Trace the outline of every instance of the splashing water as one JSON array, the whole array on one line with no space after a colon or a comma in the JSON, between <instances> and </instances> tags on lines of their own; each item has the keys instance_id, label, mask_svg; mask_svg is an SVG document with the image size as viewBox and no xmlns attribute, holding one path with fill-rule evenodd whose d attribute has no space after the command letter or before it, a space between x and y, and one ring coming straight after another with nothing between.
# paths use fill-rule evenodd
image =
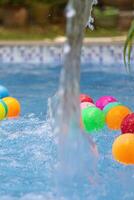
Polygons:
<instances>
[{"instance_id":1,"label":"splashing water","mask_svg":"<svg viewBox=\"0 0 134 200\"><path fill-rule=\"evenodd\" d=\"M14 95L21 100L23 110L22 117L17 120L6 120L1 123L0 128L0 178L1 182L0 187L0 200L75 200L106 200L110 199L115 200L134 200L134 193L133 189L134 181L134 166L124 166L117 163L113 160L111 153L111 147L114 139L121 133L110 131L106 128L92 135L99 149L99 160L97 163L97 168L93 169L94 154L90 154L90 150L87 151L89 145L88 144L83 147L83 143L87 144L85 139L76 131L71 131L77 135L70 135L70 142L78 144L77 138L81 136L80 147L76 153L73 153L72 147L69 143L64 154L66 157L65 162L68 158L66 153L70 156L69 165L72 170L72 175L64 170L69 167L68 166L64 168L64 161L58 171L58 174L54 174L55 170L52 169L59 165L59 163L57 156L58 138L54 132L51 123L53 124L53 116L51 108L51 99L48 103L48 115L47 120L44 120L44 115L47 98L53 94L57 90L59 75L59 67L49 67L41 65L34 66L25 65L25 69L23 66L17 64L11 67L11 65L8 66L0 65L1 79ZM103 72L98 71L100 65L91 65L90 69L88 65L82 67L81 72L81 84L82 90L92 94L96 100L100 95L108 95L110 91L116 97L118 93L118 99L130 106L130 108L134 109L134 98L133 94L134 86L134 76L130 76L123 74L113 73L113 69L118 71L117 65L113 66L109 66L111 70L108 73L106 67L103 68ZM59 177L58 188L55 182L55 175ZM98 177L95 183L94 176L95 174L93 170L96 170ZM84 159L88 158L87 167ZM74 165L70 162L72 157ZM57 102L53 100L52 105ZM76 137L73 140L71 137L72 136ZM8 74L11 69L12 73ZM89 181L85 181L87 177ZM60 191L61 195L57 195ZM70 195L68 194L70 188ZM60 187L60 182L62 183Z\"/></svg>"},{"instance_id":2,"label":"splashing water","mask_svg":"<svg viewBox=\"0 0 134 200\"><path fill-rule=\"evenodd\" d=\"M94 19L92 16L92 9L90 9L90 13L89 18L87 22L87 27L88 27L92 30L94 30L94 25L93 27ZM93 0L92 3L92 8L94 4L95 6L98 2L98 0Z\"/></svg>"},{"instance_id":3,"label":"splashing water","mask_svg":"<svg viewBox=\"0 0 134 200\"><path fill-rule=\"evenodd\" d=\"M81 51L84 34L84 30L88 21L88 26L92 27L91 23L93 22L92 18L88 16L91 14L92 6L97 1L87 0L70 0L67 7L66 11L67 23L67 39L66 43L64 47L64 66L61 73L60 86L58 95L59 97L59 103L56 118L55 129L59 136L59 165L57 166L57 170L58 178L57 176L58 184L60 187L60 192L64 193L64 196L69 194L72 189L72 200L73 198L73 191L75 191L76 185L80 189L86 180L88 185L89 180L93 179L90 174L96 176L95 171L95 167L97 151L96 146L90 137L81 129L80 124L79 92L80 88L79 84L80 80L80 63ZM56 107L57 110L57 104Z\"/></svg>"},{"instance_id":4,"label":"splashing water","mask_svg":"<svg viewBox=\"0 0 134 200\"><path fill-rule=\"evenodd\" d=\"M25 117L16 122L16 132L14 122L5 121L5 126L4 124L5 131L1 137L2 150L1 154L3 159L8 158L9 152L11 155L11 166L5 163L1 170L10 176L11 172L11 179L16 171L17 176L16 176L15 180L8 180L8 186L4 176L1 186L1 190L3 193L3 187L8 188L9 196L10 194L10 188L13 188L10 195L14 195L14 190L20 197L22 188L25 191L26 195L20 199L59 199L57 200L68 199L74 200L79 199L89 199L89 185L96 184L96 159L95 155L96 151L96 147L91 138L82 131L80 127L79 90L80 68L80 58L84 29L88 20L89 12L91 12L92 2L88 0L71 0L67 8L67 16L68 20L67 29L67 33L68 39L64 48L64 67L62 71L59 93L60 102L58 109L58 117L56 121L52 112L51 99L49 100L48 105L49 109L48 112L49 116L45 122L35 118L30 115L25 119ZM34 190L35 193L44 192L43 196L35 196L29 193ZM57 94L52 100L52 104L57 103ZM56 152L57 145L60 148L58 149L59 155L59 160L57 157L57 150ZM56 187L52 180L56 176ZM55 134L53 132L52 127L56 128ZM52 194L52 197L48 194L49 190ZM39 80L41 80L41 74L39 74ZM57 133L59 136L59 142L57 139ZM13 126L13 131L9 130ZM16 159L14 160L14 155L16 155ZM56 171L52 169L56 167ZM24 86L24 78L23 81Z\"/></svg>"},{"instance_id":5,"label":"splashing water","mask_svg":"<svg viewBox=\"0 0 134 200\"><path fill-rule=\"evenodd\" d=\"M80 70L80 59L82 43L84 34L84 30L87 23L87 21L89 25L92 21L91 15L89 18L89 14L91 14L92 7L95 2L91 0L70 0L67 7L66 11L67 23L67 41L64 47L64 67L62 71L61 78L59 93L60 99L61 99L60 108L60 114L61 118L60 127L61 127L63 123L63 128L61 128L61 132L65 131L64 127L66 123L66 127L70 127L69 123L75 120L79 125L80 114L79 105L79 92ZM68 131L67 128L66 131ZM87 19L90 18L89 20Z\"/></svg>"}]
</instances>

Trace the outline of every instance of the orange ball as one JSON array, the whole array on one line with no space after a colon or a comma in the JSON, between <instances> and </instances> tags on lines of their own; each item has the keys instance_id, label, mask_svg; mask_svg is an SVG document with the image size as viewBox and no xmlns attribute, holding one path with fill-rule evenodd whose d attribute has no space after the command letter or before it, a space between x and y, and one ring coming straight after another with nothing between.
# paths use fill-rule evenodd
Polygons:
<instances>
[{"instance_id":1,"label":"orange ball","mask_svg":"<svg viewBox=\"0 0 134 200\"><path fill-rule=\"evenodd\" d=\"M8 108L8 110L7 117L10 118L14 118L19 116L20 114L21 107L19 101L16 99L12 97L7 97L2 99L6 104Z\"/></svg>"},{"instance_id":2,"label":"orange ball","mask_svg":"<svg viewBox=\"0 0 134 200\"><path fill-rule=\"evenodd\" d=\"M119 106L116 106L110 109L106 116L106 122L108 127L113 130L119 130L121 125L122 120L130 113L131 113L131 111L128 107L121 105L117 105Z\"/></svg>"},{"instance_id":3,"label":"orange ball","mask_svg":"<svg viewBox=\"0 0 134 200\"><path fill-rule=\"evenodd\" d=\"M113 144L112 149L112 153L115 160L121 163L129 165L127 164L134 164L134 134L128 133L127 134L123 134L116 138L116 139Z\"/></svg>"}]
</instances>

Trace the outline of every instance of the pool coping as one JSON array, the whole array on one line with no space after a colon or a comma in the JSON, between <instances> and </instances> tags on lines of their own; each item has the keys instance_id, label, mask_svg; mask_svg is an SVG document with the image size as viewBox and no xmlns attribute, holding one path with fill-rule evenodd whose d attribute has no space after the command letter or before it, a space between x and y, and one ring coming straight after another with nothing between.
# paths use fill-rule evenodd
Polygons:
<instances>
[{"instance_id":1,"label":"pool coping","mask_svg":"<svg viewBox=\"0 0 134 200\"><path fill-rule=\"evenodd\" d=\"M4 40L0 40L0 46L23 46L21 45L30 46L28 45L32 46L36 46L40 45L38 46L51 45L49 46L54 45L58 45L62 44L61 45L65 43L66 39L66 37L58 37L56 38L52 40L52 39L37 40L33 41L35 40L30 41L24 40L10 40L8 41ZM115 37L104 37L96 38L98 37L94 38L85 38L84 41L84 45L95 44L99 45L103 44L101 45L110 44L108 45L113 44L123 44L125 42L126 38L126 36L117 36Z\"/></svg>"},{"instance_id":2,"label":"pool coping","mask_svg":"<svg viewBox=\"0 0 134 200\"><path fill-rule=\"evenodd\" d=\"M7 41L0 41L0 63L15 64L34 64L57 65L62 65L64 60L64 44L66 41L66 37L58 37L53 40L49 40L25 41L18 41L13 41L15 40ZM126 38L126 36L121 36L123 37L114 37L92 38L85 38L81 54L81 62L82 64L113 65L115 62L119 65L124 65L123 51ZM134 64L134 55L131 59L132 64L133 62ZM134 47L133 49L132 54L133 56L134 54Z\"/></svg>"}]
</instances>

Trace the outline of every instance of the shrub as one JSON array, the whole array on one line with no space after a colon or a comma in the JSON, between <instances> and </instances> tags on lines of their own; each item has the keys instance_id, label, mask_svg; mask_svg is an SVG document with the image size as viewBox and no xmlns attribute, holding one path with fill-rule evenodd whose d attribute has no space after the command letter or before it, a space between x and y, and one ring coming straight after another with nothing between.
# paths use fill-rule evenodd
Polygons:
<instances>
[{"instance_id":1,"label":"shrub","mask_svg":"<svg viewBox=\"0 0 134 200\"><path fill-rule=\"evenodd\" d=\"M25 5L26 3L26 1L24 0L0 0L0 5L12 5L16 6L21 5Z\"/></svg>"}]
</instances>

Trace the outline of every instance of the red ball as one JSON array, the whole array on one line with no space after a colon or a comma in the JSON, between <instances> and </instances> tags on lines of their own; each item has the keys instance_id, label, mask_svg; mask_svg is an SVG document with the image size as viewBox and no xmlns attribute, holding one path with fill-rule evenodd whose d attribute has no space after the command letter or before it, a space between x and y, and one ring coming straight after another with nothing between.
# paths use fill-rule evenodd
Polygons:
<instances>
[{"instance_id":1,"label":"red ball","mask_svg":"<svg viewBox=\"0 0 134 200\"><path fill-rule=\"evenodd\" d=\"M93 99L89 96L85 94L80 94L80 102L82 103L83 102L87 102L94 103Z\"/></svg>"},{"instance_id":2,"label":"red ball","mask_svg":"<svg viewBox=\"0 0 134 200\"><path fill-rule=\"evenodd\" d=\"M134 135L134 113L130 113L132 114L128 114L123 120L121 124L121 132L124 133L133 133Z\"/></svg>"}]
</instances>

